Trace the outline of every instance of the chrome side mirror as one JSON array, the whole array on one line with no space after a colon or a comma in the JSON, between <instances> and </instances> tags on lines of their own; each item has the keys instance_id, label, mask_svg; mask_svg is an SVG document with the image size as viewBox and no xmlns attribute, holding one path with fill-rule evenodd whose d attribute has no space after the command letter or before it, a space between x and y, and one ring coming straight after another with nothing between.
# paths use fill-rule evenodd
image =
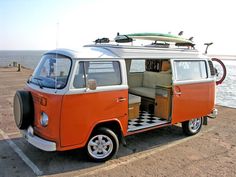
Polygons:
<instances>
[{"instance_id":1,"label":"chrome side mirror","mask_svg":"<svg viewBox=\"0 0 236 177\"><path fill-rule=\"evenodd\" d=\"M96 90L97 86L96 80L94 79L89 79L87 82L87 88L89 88L91 90Z\"/></svg>"}]
</instances>

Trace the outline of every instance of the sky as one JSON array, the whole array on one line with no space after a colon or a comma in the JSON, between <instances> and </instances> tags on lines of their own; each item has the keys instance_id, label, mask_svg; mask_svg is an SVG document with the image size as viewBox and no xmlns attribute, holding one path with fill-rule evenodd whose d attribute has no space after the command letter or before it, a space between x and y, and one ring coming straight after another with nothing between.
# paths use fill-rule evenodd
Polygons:
<instances>
[{"instance_id":1,"label":"sky","mask_svg":"<svg viewBox=\"0 0 236 177\"><path fill-rule=\"evenodd\" d=\"M236 55L236 45L234 44L236 40L236 26L235 21L236 13L234 0L139 0L0 0L0 50L48 50L58 48L64 48L77 49L86 44L91 44L95 39L105 37L114 38L118 32L124 34L142 32L155 32L177 34L181 31L184 31L183 37L189 38L193 35L196 48L204 52L204 42L211 42L215 43L209 49L209 54L225 54Z\"/></svg>"}]
</instances>

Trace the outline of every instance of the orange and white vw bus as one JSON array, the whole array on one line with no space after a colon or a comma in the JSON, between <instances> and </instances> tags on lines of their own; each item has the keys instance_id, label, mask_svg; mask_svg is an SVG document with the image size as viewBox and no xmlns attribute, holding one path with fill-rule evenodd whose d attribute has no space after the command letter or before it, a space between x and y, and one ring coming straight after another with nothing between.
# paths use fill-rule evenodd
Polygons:
<instances>
[{"instance_id":1,"label":"orange and white vw bus","mask_svg":"<svg viewBox=\"0 0 236 177\"><path fill-rule=\"evenodd\" d=\"M28 142L38 148L47 151L62 151L84 147L90 159L96 161L104 161L110 159L118 150L120 142L125 143L125 137L134 134L175 124L182 123L183 132L187 135L193 135L199 132L204 122L206 123L208 117L216 117L217 113L215 106L216 85L215 70L211 60L194 49L184 48L166 48L102 44L86 45L83 50L77 52L70 50L55 50L45 53L23 90L18 90L14 98L14 115L16 124Z\"/></svg>"}]
</instances>

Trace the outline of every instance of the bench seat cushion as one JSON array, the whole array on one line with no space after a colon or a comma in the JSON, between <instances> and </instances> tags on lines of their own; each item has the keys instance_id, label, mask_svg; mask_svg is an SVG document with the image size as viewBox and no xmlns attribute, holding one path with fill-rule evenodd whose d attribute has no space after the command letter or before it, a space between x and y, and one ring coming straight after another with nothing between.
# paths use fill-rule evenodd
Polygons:
<instances>
[{"instance_id":1,"label":"bench seat cushion","mask_svg":"<svg viewBox=\"0 0 236 177\"><path fill-rule=\"evenodd\" d=\"M137 87L135 88L131 88L130 87L129 92L134 94L137 95L143 96L149 98L155 99L155 89L146 87Z\"/></svg>"},{"instance_id":2,"label":"bench seat cushion","mask_svg":"<svg viewBox=\"0 0 236 177\"><path fill-rule=\"evenodd\" d=\"M141 103L141 97L140 96L132 95L134 94L129 94L129 104L132 104Z\"/></svg>"}]
</instances>

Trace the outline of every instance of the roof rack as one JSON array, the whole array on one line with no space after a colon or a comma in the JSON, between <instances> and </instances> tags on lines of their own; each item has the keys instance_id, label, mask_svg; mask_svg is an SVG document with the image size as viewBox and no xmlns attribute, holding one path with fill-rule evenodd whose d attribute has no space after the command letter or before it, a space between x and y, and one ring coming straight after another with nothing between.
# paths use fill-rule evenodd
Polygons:
<instances>
[{"instance_id":1,"label":"roof rack","mask_svg":"<svg viewBox=\"0 0 236 177\"><path fill-rule=\"evenodd\" d=\"M133 38L131 38L126 35L120 35L118 32L117 35L115 38L115 42L120 43L126 43L133 42Z\"/></svg>"},{"instance_id":2,"label":"roof rack","mask_svg":"<svg viewBox=\"0 0 236 177\"><path fill-rule=\"evenodd\" d=\"M145 47L150 47L163 48L170 48L170 43L164 42L158 42L156 41L152 43L144 46Z\"/></svg>"},{"instance_id":3,"label":"roof rack","mask_svg":"<svg viewBox=\"0 0 236 177\"><path fill-rule=\"evenodd\" d=\"M175 46L182 47L190 47L194 48L195 44L191 43L176 43Z\"/></svg>"},{"instance_id":4,"label":"roof rack","mask_svg":"<svg viewBox=\"0 0 236 177\"><path fill-rule=\"evenodd\" d=\"M175 48L180 49L178 48L189 49L195 49L195 45L192 41L193 37L189 38L190 39L182 38L182 36L181 36L183 32L181 31L178 36L173 35L169 34L157 33L137 33L124 35L120 35L120 34L118 31L116 38L115 36L114 40L109 40L111 39L105 37L103 38L99 38L94 41L96 45L97 44L108 44L112 42L114 42L119 45L119 43L131 43L132 47L133 45L133 41L140 40L144 40L155 41L150 44L142 46L143 47L162 48Z\"/></svg>"},{"instance_id":5,"label":"roof rack","mask_svg":"<svg viewBox=\"0 0 236 177\"><path fill-rule=\"evenodd\" d=\"M154 59L173 58L183 58L181 59L188 58L199 58L198 56L202 54L198 52L198 50L191 48L176 48L178 47L172 48L165 48L153 47L139 46L127 45L107 44L94 44L90 45L86 45L83 47L87 47L94 48L93 50L102 51L102 50L110 53L111 54L120 58L127 58L125 59L134 58L138 58L140 59L145 58Z\"/></svg>"},{"instance_id":6,"label":"roof rack","mask_svg":"<svg viewBox=\"0 0 236 177\"><path fill-rule=\"evenodd\" d=\"M94 41L96 43L94 44L101 43L99 44L104 43L109 43L110 42L109 38L99 38Z\"/></svg>"}]
</instances>

